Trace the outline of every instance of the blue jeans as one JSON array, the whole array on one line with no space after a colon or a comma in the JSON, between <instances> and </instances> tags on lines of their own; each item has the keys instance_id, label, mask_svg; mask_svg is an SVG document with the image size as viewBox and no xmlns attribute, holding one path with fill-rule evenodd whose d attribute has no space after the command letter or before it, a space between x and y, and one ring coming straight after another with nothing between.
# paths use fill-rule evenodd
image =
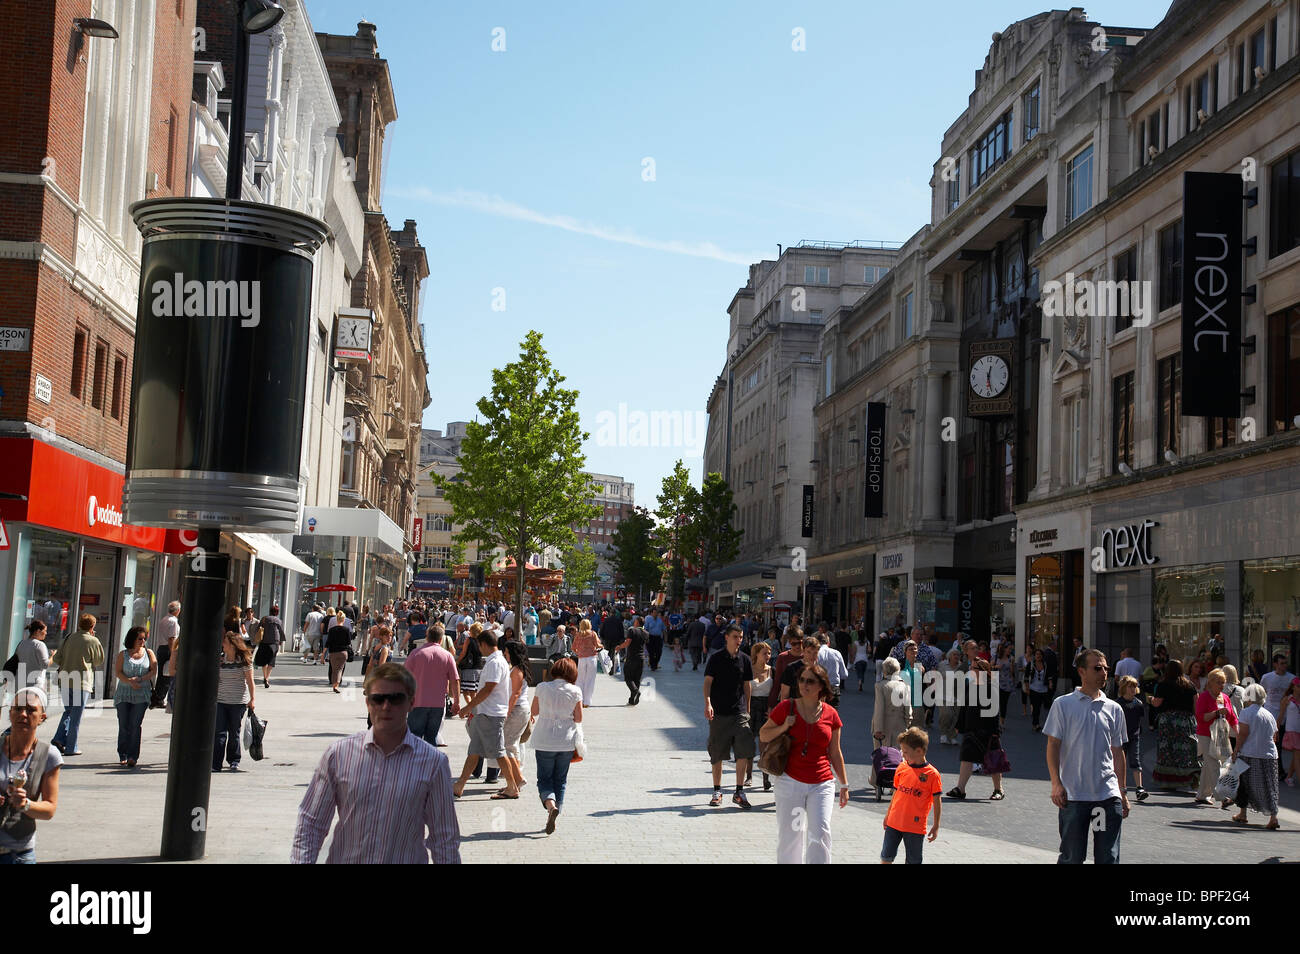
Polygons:
<instances>
[{"instance_id":1,"label":"blue jeans","mask_svg":"<svg viewBox=\"0 0 1300 954\"><path fill-rule=\"evenodd\" d=\"M572 751L554 752L535 750L537 770L536 779L538 793L543 804L547 799L554 799L557 809L562 809L568 773L573 755Z\"/></svg>"},{"instance_id":2,"label":"blue jeans","mask_svg":"<svg viewBox=\"0 0 1300 954\"><path fill-rule=\"evenodd\" d=\"M52 741L55 746L63 746L68 752L77 753L78 749L79 726L86 702L92 697L90 693L68 687L63 689L62 693L65 710L57 731Z\"/></svg>"},{"instance_id":3,"label":"blue jeans","mask_svg":"<svg viewBox=\"0 0 1300 954\"><path fill-rule=\"evenodd\" d=\"M904 832L887 826L884 831L884 836L881 854L882 861L892 862L896 856L901 842L905 850L905 863L910 864L921 864L925 835L913 832Z\"/></svg>"},{"instance_id":4,"label":"blue jeans","mask_svg":"<svg viewBox=\"0 0 1300 954\"><path fill-rule=\"evenodd\" d=\"M243 717L247 708L247 704L230 704L218 702L216 718L212 760L212 771L222 770L223 752L226 761L233 767L238 765L242 757L241 742L241 733Z\"/></svg>"},{"instance_id":5,"label":"blue jeans","mask_svg":"<svg viewBox=\"0 0 1300 954\"><path fill-rule=\"evenodd\" d=\"M36 864L35 852L34 848L19 852L11 852L0 854L0 865Z\"/></svg>"},{"instance_id":6,"label":"blue jeans","mask_svg":"<svg viewBox=\"0 0 1300 954\"><path fill-rule=\"evenodd\" d=\"M131 702L121 701L116 703L119 726L117 746L119 760L138 760L141 742L141 728L143 719L148 707L148 702Z\"/></svg>"},{"instance_id":7,"label":"blue jeans","mask_svg":"<svg viewBox=\"0 0 1300 954\"><path fill-rule=\"evenodd\" d=\"M1118 864L1120 859L1120 836L1123 817L1121 801L1118 797L1100 801L1070 801L1065 808L1059 810L1059 828L1061 841L1058 864L1082 864L1086 860L1088 835L1091 830L1093 837L1094 863L1099 864Z\"/></svg>"},{"instance_id":8,"label":"blue jeans","mask_svg":"<svg viewBox=\"0 0 1300 954\"><path fill-rule=\"evenodd\" d=\"M411 733L421 738L431 745L436 745L436 739L445 714L445 707L417 707L412 709L408 715L408 728Z\"/></svg>"}]
</instances>

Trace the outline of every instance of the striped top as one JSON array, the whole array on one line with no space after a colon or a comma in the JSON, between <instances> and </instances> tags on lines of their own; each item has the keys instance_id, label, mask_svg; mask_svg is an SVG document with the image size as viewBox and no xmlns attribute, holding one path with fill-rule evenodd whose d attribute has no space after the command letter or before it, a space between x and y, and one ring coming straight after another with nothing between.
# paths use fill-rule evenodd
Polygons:
<instances>
[{"instance_id":1,"label":"striped top","mask_svg":"<svg viewBox=\"0 0 1300 954\"><path fill-rule=\"evenodd\" d=\"M299 810L290 861L302 864L315 863L337 811L338 820L334 827L326 863L359 864L427 864L459 864L459 829L454 807L451 773L447 756L409 732L392 752L386 755L368 730L331 743L317 768Z\"/></svg>"},{"instance_id":2,"label":"striped top","mask_svg":"<svg viewBox=\"0 0 1300 954\"><path fill-rule=\"evenodd\" d=\"M250 664L237 661L231 662L222 658L219 665L219 678L217 694L217 702L234 705L247 704L250 700L250 692L246 675L254 667Z\"/></svg>"}]
</instances>

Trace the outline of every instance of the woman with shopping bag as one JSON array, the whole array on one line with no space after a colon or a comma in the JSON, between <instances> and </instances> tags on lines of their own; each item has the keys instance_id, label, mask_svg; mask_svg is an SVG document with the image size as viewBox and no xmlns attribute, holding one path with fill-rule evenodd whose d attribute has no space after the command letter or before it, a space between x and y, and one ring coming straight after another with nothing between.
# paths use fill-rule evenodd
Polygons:
<instances>
[{"instance_id":1,"label":"woman with shopping bag","mask_svg":"<svg viewBox=\"0 0 1300 954\"><path fill-rule=\"evenodd\" d=\"M1195 802L1214 805L1213 792L1222 771L1231 756L1232 748L1229 729L1238 727L1238 719L1231 702L1223 692L1227 677L1222 669L1215 668L1206 674L1206 689L1197 696L1195 704L1197 747L1202 760L1199 785L1195 797Z\"/></svg>"},{"instance_id":2,"label":"woman with shopping bag","mask_svg":"<svg viewBox=\"0 0 1300 954\"><path fill-rule=\"evenodd\" d=\"M238 771L241 758L241 725L246 710L254 709L253 653L237 629L226 629L223 635L223 654L219 662L217 700L217 712L212 760L212 772L221 772L223 767L223 756L232 771Z\"/></svg>"},{"instance_id":3,"label":"woman with shopping bag","mask_svg":"<svg viewBox=\"0 0 1300 954\"><path fill-rule=\"evenodd\" d=\"M1239 768L1243 762L1246 767L1239 777L1238 791L1234 799L1241 811L1232 819L1239 824L1246 824L1248 808L1270 815L1266 828L1275 831L1280 827L1278 819L1278 752L1274 739L1277 729L1276 721L1263 704L1266 698L1266 692L1261 684L1253 683L1243 688L1243 710L1238 725L1238 735L1232 755L1233 769Z\"/></svg>"}]
</instances>

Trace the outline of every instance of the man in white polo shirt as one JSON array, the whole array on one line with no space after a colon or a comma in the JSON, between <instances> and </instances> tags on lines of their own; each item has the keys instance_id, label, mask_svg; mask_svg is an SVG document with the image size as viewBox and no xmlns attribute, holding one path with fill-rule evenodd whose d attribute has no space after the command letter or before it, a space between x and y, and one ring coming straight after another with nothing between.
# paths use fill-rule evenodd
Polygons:
<instances>
[{"instance_id":1,"label":"man in white polo shirt","mask_svg":"<svg viewBox=\"0 0 1300 954\"><path fill-rule=\"evenodd\" d=\"M1060 853L1058 864L1081 864L1086 860L1088 833L1093 832L1094 860L1097 864L1119 863L1121 822L1129 813L1128 799L1119 780L1126 777L1126 763L1123 746L1127 741L1126 720L1121 706L1101 693L1109 672L1105 655L1095 649L1085 649L1074 660L1081 683L1071 694L1055 699L1043 730L1047 738L1046 759L1052 786L1051 799L1059 808Z\"/></svg>"},{"instance_id":2,"label":"man in white polo shirt","mask_svg":"<svg viewBox=\"0 0 1300 954\"><path fill-rule=\"evenodd\" d=\"M479 757L485 759L504 759L506 755L504 736L504 723L509 710L510 684L510 665L498 648L498 638L492 630L485 629L477 638L484 658L477 692L462 709L461 715L470 720L469 731L470 741L466 760L454 789L454 797L460 798Z\"/></svg>"}]
</instances>

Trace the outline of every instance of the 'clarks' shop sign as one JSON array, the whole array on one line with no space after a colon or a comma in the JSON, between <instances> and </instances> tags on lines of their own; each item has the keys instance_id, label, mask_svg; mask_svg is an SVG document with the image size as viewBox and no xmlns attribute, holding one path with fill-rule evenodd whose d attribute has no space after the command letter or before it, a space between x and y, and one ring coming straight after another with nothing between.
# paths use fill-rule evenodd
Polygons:
<instances>
[{"instance_id":1,"label":"'clarks' shop sign","mask_svg":"<svg viewBox=\"0 0 1300 954\"><path fill-rule=\"evenodd\" d=\"M1094 572L1107 572L1121 569L1138 568L1155 564L1159 559L1153 554L1151 530L1160 524L1152 519L1146 519L1139 523L1127 524L1103 530L1101 537L1101 545L1092 549L1092 568Z\"/></svg>"}]
</instances>

